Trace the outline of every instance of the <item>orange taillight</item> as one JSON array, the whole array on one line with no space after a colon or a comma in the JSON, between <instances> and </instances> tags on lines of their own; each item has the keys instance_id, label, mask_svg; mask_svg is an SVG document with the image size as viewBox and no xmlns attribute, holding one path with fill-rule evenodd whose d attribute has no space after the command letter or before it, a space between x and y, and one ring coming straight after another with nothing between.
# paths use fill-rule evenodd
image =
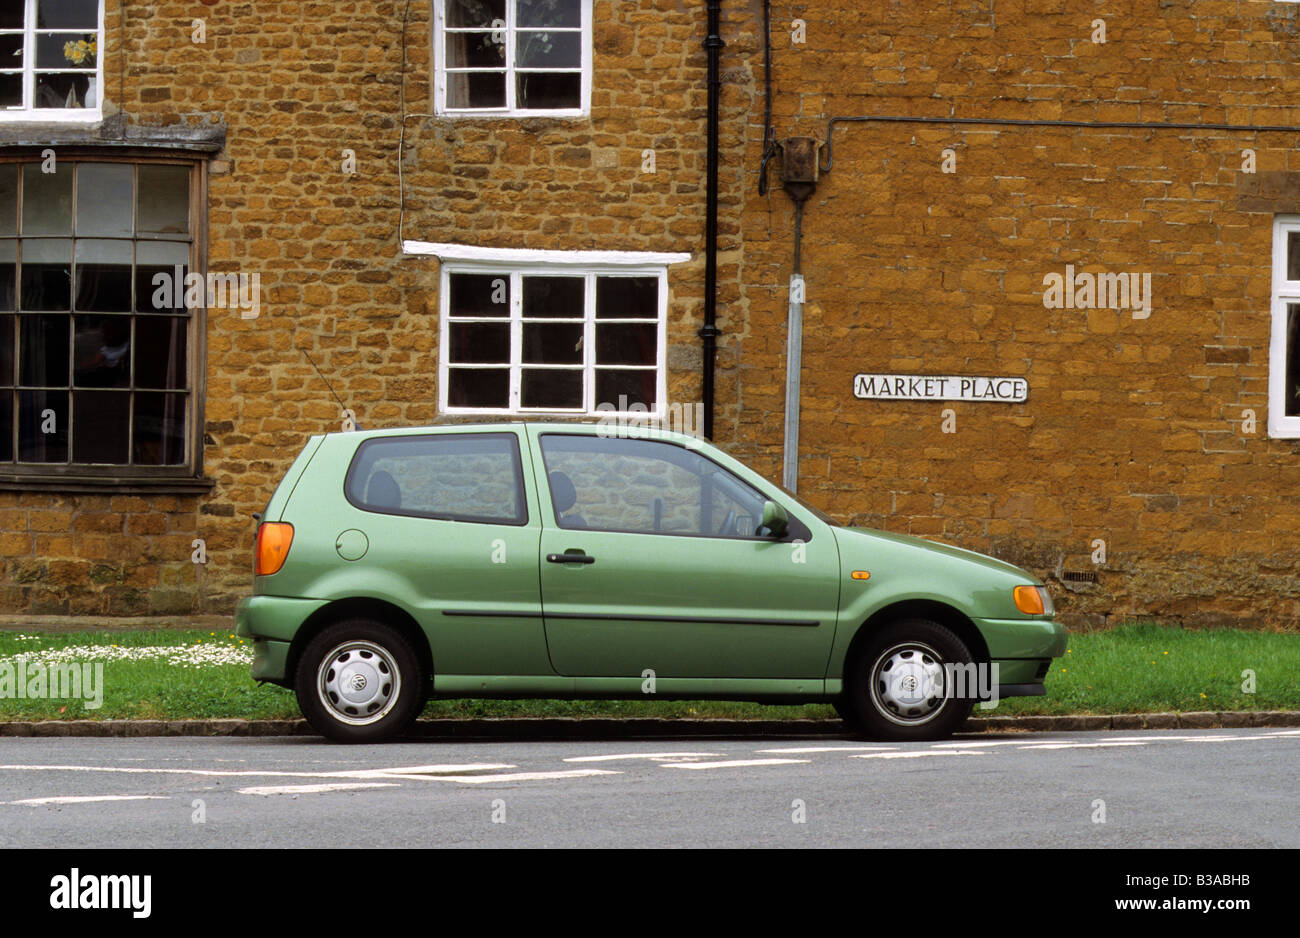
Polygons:
<instances>
[{"instance_id":1,"label":"orange taillight","mask_svg":"<svg viewBox=\"0 0 1300 938\"><path fill-rule=\"evenodd\" d=\"M1016 607L1023 613L1029 615L1044 615L1045 611L1042 595L1036 586L1021 585L1014 588L1013 596Z\"/></svg>"},{"instance_id":2,"label":"orange taillight","mask_svg":"<svg viewBox=\"0 0 1300 938\"><path fill-rule=\"evenodd\" d=\"M257 533L255 548L255 575L270 575L279 571L286 560L293 538L293 525L274 521L260 524Z\"/></svg>"}]
</instances>

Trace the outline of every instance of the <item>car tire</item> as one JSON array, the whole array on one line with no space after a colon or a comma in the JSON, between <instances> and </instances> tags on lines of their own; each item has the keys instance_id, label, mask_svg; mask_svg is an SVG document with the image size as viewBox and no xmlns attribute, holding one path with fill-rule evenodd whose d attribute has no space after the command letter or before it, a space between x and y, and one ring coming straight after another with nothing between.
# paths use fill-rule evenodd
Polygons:
<instances>
[{"instance_id":1,"label":"car tire","mask_svg":"<svg viewBox=\"0 0 1300 938\"><path fill-rule=\"evenodd\" d=\"M956 731L970 714L972 701L948 695L949 674L943 665L971 663L970 649L950 629L933 621L914 617L893 622L874 631L854 654L846 670L845 693L841 703L848 712L844 720L858 733L872 740L906 741L946 738Z\"/></svg>"},{"instance_id":2,"label":"car tire","mask_svg":"<svg viewBox=\"0 0 1300 938\"><path fill-rule=\"evenodd\" d=\"M376 621L361 618L342 621L326 627L308 643L299 660L295 677L295 689L300 709L312 728L332 741L352 743L376 742L399 735L408 729L421 711L425 698L420 660L406 639L394 628Z\"/></svg>"}]
</instances>

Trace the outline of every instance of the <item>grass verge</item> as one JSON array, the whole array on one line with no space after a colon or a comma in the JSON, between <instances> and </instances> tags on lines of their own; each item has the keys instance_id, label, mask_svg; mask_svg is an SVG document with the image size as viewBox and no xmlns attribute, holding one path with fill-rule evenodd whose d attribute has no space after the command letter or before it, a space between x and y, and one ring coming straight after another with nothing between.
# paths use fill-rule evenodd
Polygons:
<instances>
[{"instance_id":1,"label":"grass verge","mask_svg":"<svg viewBox=\"0 0 1300 938\"><path fill-rule=\"evenodd\" d=\"M248 674L249 646L229 633L169 630L108 633L0 632L0 720L93 719L282 719L300 716L293 693L280 688L255 685ZM1007 699L991 710L975 710L976 715L1123 713L1210 710L1300 710L1300 634L1230 630L1189 630L1146 623L1072 636L1067 654L1054 662L1045 697ZM725 701L502 701L471 699L430 702L424 716L436 718L512 717L606 717L775 719L835 717L828 705L777 706ZM30 663L103 663L102 705L90 710L82 699L29 699L16 696L17 661L24 656ZM1253 673L1254 693L1246 692L1247 672Z\"/></svg>"}]
</instances>

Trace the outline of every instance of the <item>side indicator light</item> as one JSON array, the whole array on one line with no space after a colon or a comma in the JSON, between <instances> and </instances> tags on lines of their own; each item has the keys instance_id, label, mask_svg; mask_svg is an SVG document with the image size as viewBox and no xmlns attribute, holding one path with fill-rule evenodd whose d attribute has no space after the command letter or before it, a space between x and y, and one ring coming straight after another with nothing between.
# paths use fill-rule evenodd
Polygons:
<instances>
[{"instance_id":1,"label":"side indicator light","mask_svg":"<svg viewBox=\"0 0 1300 938\"><path fill-rule=\"evenodd\" d=\"M270 575L279 571L287 558L293 537L293 525L276 521L259 524L255 546L255 575Z\"/></svg>"},{"instance_id":2,"label":"side indicator light","mask_svg":"<svg viewBox=\"0 0 1300 938\"><path fill-rule=\"evenodd\" d=\"M1037 587L1026 585L1014 587L1013 595L1014 601L1018 610L1027 615L1045 615L1045 609L1042 597Z\"/></svg>"},{"instance_id":3,"label":"side indicator light","mask_svg":"<svg viewBox=\"0 0 1300 938\"><path fill-rule=\"evenodd\" d=\"M860 570L851 571L851 578L855 580L866 580L870 578L870 574L868 571Z\"/></svg>"}]
</instances>

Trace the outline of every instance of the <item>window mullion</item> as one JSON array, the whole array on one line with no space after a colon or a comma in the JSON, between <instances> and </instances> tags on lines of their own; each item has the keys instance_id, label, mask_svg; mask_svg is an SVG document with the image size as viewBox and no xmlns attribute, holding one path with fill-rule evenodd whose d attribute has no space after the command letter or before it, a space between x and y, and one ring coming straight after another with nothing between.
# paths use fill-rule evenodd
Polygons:
<instances>
[{"instance_id":1,"label":"window mullion","mask_svg":"<svg viewBox=\"0 0 1300 938\"><path fill-rule=\"evenodd\" d=\"M600 402L596 401L596 355L595 332L596 292L596 273L588 273L584 301L584 334L583 381L584 391L583 408L585 413L592 413Z\"/></svg>"},{"instance_id":2,"label":"window mullion","mask_svg":"<svg viewBox=\"0 0 1300 938\"><path fill-rule=\"evenodd\" d=\"M507 407L512 412L517 412L521 407L522 359L522 301L523 297L522 284L522 272L515 271L510 273L511 297L510 376L510 395Z\"/></svg>"},{"instance_id":3,"label":"window mullion","mask_svg":"<svg viewBox=\"0 0 1300 938\"><path fill-rule=\"evenodd\" d=\"M505 7L506 20L505 43L506 41L505 60L506 105L508 112L513 113L518 109L516 93L515 66L515 49L516 45L515 34L517 15L517 5L516 0L507 0Z\"/></svg>"}]
</instances>

